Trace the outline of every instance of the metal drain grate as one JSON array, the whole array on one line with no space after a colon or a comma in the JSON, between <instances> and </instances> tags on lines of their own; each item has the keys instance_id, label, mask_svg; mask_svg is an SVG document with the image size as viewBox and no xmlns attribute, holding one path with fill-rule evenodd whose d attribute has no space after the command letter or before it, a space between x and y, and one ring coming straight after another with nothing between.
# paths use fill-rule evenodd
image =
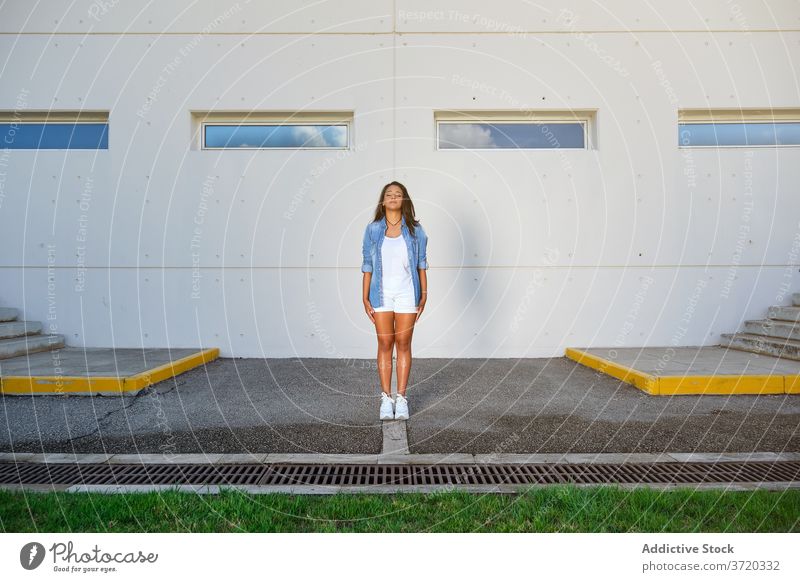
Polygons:
<instances>
[{"instance_id":1,"label":"metal drain grate","mask_svg":"<svg viewBox=\"0 0 800 582\"><path fill-rule=\"evenodd\" d=\"M422 465L400 464L371 465L351 464L225 464L218 465L176 464L83 464L0 463L0 484L35 485L285 485L300 486L460 485L609 484L674 484L792 482L800 481L800 462L790 461L764 462L719 462L612 464L440 464Z\"/></svg>"}]
</instances>

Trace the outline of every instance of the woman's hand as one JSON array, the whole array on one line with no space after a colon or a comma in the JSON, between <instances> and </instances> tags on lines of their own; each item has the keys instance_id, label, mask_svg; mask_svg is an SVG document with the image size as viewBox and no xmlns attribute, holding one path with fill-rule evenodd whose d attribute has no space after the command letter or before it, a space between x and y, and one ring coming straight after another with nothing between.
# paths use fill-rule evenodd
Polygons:
<instances>
[{"instance_id":1,"label":"woman's hand","mask_svg":"<svg viewBox=\"0 0 800 582\"><path fill-rule=\"evenodd\" d=\"M426 295L422 295L422 297L419 304L417 314L415 319L415 323L417 322L421 315L424 309L426 301Z\"/></svg>"},{"instance_id":2,"label":"woman's hand","mask_svg":"<svg viewBox=\"0 0 800 582\"><path fill-rule=\"evenodd\" d=\"M365 310L368 316L374 325L375 322L374 315L375 312L369 301L370 300L364 300L364 304Z\"/></svg>"}]
</instances>

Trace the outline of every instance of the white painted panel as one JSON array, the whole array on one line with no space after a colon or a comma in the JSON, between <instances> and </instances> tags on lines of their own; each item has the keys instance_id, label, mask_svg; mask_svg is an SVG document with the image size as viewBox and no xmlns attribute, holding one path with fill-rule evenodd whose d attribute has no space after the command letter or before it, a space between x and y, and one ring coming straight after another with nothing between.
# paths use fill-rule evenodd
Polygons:
<instances>
[{"instance_id":1,"label":"white painted panel","mask_svg":"<svg viewBox=\"0 0 800 582\"><path fill-rule=\"evenodd\" d=\"M22 0L11 0L5 3L3 17L0 21L0 32L119 33L242 33L251 34L274 33L338 33L391 31L392 1L379 0L366 3L341 0L271 0L264 2L249 0L220 1L216 0L204 0L157 2L134 2L123 0L51 0L33 3Z\"/></svg>"},{"instance_id":2,"label":"white painted panel","mask_svg":"<svg viewBox=\"0 0 800 582\"><path fill-rule=\"evenodd\" d=\"M530 265L546 245L559 249L562 262L583 265L728 264L747 197L755 205L750 228L754 236L745 253L747 264L785 262L787 242L800 212L798 159L800 147L756 149L746 162L743 149L678 150L677 110L697 100L670 102L647 58L637 57L623 63L630 75L623 76L604 68L592 77L586 73L597 66L594 54L561 39L555 48L534 40L502 36L474 39L453 35L426 36L406 35L398 54L398 104L398 148L407 163L400 171L423 199L418 206L433 214L443 246L438 247L439 265ZM466 109L501 109L520 103L532 108L597 108L598 150L583 151L436 151L431 110L439 108ZM715 78L725 59L712 57L694 63L695 78L677 75L671 79L678 95L706 92L712 101L726 103L725 77ZM735 87L738 100L752 105L763 101L787 108L795 102L786 75L774 68L760 72L773 92L766 95L762 85L743 83ZM682 57L671 52L669 44L653 42L650 53L672 70ZM636 46L624 34L604 37L618 55L634 51ZM750 50L779 55L780 47L764 35ZM746 194L745 164L758 181L758 193ZM420 59L421 53L432 53L436 58ZM775 243L774 232L784 232Z\"/></svg>"},{"instance_id":3,"label":"white painted panel","mask_svg":"<svg viewBox=\"0 0 800 582\"><path fill-rule=\"evenodd\" d=\"M796 29L800 21L800 13L796 2L785 0L765 2L761 0L738 0L734 2L721 2L714 0L675 0L668 3L652 3L627 0L605 0L601 2L588 2L584 0L562 0L558 2L533 2L466 0L439 0L433 2L422 0L396 0L397 30L403 32L424 32L517 33L528 31L576 32L587 31L681 31L734 30L738 31Z\"/></svg>"},{"instance_id":4,"label":"white painted panel","mask_svg":"<svg viewBox=\"0 0 800 582\"><path fill-rule=\"evenodd\" d=\"M0 212L0 220L10 234L8 257L21 257L24 246L26 264L45 264L43 245L48 238L71 242L82 213L78 203L90 177L94 195L87 219L95 243L87 249L87 262L93 265L192 266L190 249L197 219L202 219L202 265L207 266L266 266L315 264L337 266L341 252L350 263L359 255L337 247L341 224L329 216L351 215L352 238L359 237L378 193L376 182L390 180L391 150L391 55L385 41L371 36L348 37L344 44L331 37L311 39L296 38L288 47L285 35L254 38L243 46L225 37L199 46L169 74L155 68L181 54L182 41L169 37L163 39L125 38L114 51L111 37L91 37L80 50L74 37L63 40L77 54L68 83L41 70L29 83L22 73L10 75L4 98L11 101L15 82L28 86L27 109L45 108L64 83L74 90L60 107L90 107L111 110L108 152L12 151L6 190L8 212ZM304 108L355 111L351 151L199 151L191 149L191 110L248 108L280 109ZM47 43L46 38L29 36L15 50L36 52ZM73 264L68 248L57 255L61 265ZM202 217L203 183L210 184L206 212ZM150 105L144 105L153 86L160 89ZM140 63L131 62L131 55L150 52ZM107 63L96 62L100 53L110 54ZM18 219L27 203L28 222ZM207 62L214 66L209 72L196 65ZM305 93L304 103L297 103L297 90ZM128 78L115 73L128 68ZM94 87L93 92L82 94L85 87Z\"/></svg>"}]
</instances>

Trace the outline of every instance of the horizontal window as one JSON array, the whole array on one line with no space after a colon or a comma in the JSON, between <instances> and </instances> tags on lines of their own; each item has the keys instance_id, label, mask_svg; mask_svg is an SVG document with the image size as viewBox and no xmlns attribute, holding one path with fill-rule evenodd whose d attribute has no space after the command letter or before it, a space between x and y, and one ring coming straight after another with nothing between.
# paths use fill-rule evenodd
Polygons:
<instances>
[{"instance_id":1,"label":"horizontal window","mask_svg":"<svg viewBox=\"0 0 800 582\"><path fill-rule=\"evenodd\" d=\"M1 142L0 147L11 149L108 149L108 112L81 112L1 111L0 116L0 128Z\"/></svg>"},{"instance_id":2,"label":"horizontal window","mask_svg":"<svg viewBox=\"0 0 800 582\"><path fill-rule=\"evenodd\" d=\"M258 124L236 125L217 125L205 124L204 129L204 147L209 149L214 148L346 148L348 143L347 125L266 125Z\"/></svg>"},{"instance_id":3,"label":"horizontal window","mask_svg":"<svg viewBox=\"0 0 800 582\"><path fill-rule=\"evenodd\" d=\"M581 123L463 123L439 122L438 143L440 149L530 149L553 148L585 148L584 127Z\"/></svg>"},{"instance_id":4,"label":"horizontal window","mask_svg":"<svg viewBox=\"0 0 800 582\"><path fill-rule=\"evenodd\" d=\"M108 149L108 124L62 124L58 123L42 124L24 123L14 124L2 123L0 127L0 132L3 136L3 147L11 149Z\"/></svg>"},{"instance_id":5,"label":"horizontal window","mask_svg":"<svg viewBox=\"0 0 800 582\"><path fill-rule=\"evenodd\" d=\"M680 146L753 146L786 145L800 145L800 122L796 123L783 122L779 123L758 123L679 124L680 131L679 140Z\"/></svg>"},{"instance_id":6,"label":"horizontal window","mask_svg":"<svg viewBox=\"0 0 800 582\"><path fill-rule=\"evenodd\" d=\"M192 111L193 149L348 149L351 141L352 112L320 111L304 111L300 112L284 111L224 111L204 112Z\"/></svg>"},{"instance_id":7,"label":"horizontal window","mask_svg":"<svg viewBox=\"0 0 800 582\"><path fill-rule=\"evenodd\" d=\"M523 111L441 111L434 114L436 122L436 139L437 149L468 149L472 150L495 149L588 149L590 140L590 124L593 114L589 112Z\"/></svg>"},{"instance_id":8,"label":"horizontal window","mask_svg":"<svg viewBox=\"0 0 800 582\"><path fill-rule=\"evenodd\" d=\"M800 145L800 110L792 109L732 109L728 110L684 110L679 112L678 135L678 147L721 147L732 146L736 147L791 146Z\"/></svg>"}]
</instances>

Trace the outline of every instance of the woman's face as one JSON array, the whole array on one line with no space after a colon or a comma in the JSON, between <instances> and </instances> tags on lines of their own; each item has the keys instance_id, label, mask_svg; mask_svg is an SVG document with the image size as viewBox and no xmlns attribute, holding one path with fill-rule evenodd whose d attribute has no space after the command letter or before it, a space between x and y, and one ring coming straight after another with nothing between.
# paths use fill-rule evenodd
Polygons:
<instances>
[{"instance_id":1,"label":"woman's face","mask_svg":"<svg viewBox=\"0 0 800 582\"><path fill-rule=\"evenodd\" d=\"M402 190L397 186L392 186L388 187L384 194L384 205L386 209L395 209L399 210L402 206L403 194Z\"/></svg>"}]
</instances>

